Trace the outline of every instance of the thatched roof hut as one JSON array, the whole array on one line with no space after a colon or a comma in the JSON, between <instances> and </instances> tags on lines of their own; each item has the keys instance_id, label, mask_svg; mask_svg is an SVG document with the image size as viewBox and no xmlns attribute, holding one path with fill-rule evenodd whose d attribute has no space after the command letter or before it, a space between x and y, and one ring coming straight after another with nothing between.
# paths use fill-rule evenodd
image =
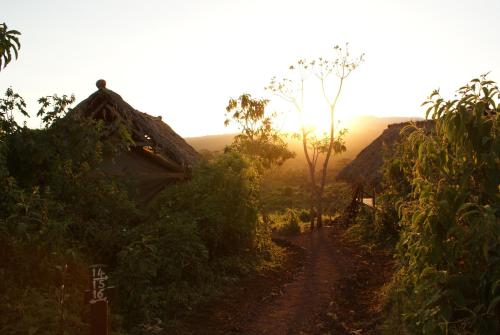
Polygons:
<instances>
[{"instance_id":1,"label":"thatched roof hut","mask_svg":"<svg viewBox=\"0 0 500 335\"><path fill-rule=\"evenodd\" d=\"M103 163L102 170L111 175L125 178L132 181L136 186L137 193L141 201L148 201L168 185L186 179L192 167L200 158L198 152L192 147L159 117L155 117L137 110L124 101L120 95L106 88L105 80L99 80L97 84L98 90L80 103L71 111L74 116L103 120L105 124L105 132L110 136L124 126L131 135L134 144L129 151L120 155L112 160Z\"/></svg>"},{"instance_id":2,"label":"thatched roof hut","mask_svg":"<svg viewBox=\"0 0 500 335\"><path fill-rule=\"evenodd\" d=\"M374 188L379 189L382 176L381 177L380 169L383 163L384 153L388 150L390 151L401 139L400 133L404 126L410 124L408 121L403 123L391 124L384 130L382 134L378 137L369 145L360 152L355 159L343 168L336 177L336 179L346 181L352 184L358 184L366 186L370 189ZM434 121L419 121L415 122L417 127L424 127L430 130Z\"/></svg>"}]
</instances>

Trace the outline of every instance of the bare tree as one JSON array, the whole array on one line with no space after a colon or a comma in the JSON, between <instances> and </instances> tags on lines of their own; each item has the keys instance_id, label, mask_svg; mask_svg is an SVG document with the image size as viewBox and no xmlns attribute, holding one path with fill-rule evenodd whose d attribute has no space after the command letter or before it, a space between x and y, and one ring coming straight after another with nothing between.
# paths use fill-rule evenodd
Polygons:
<instances>
[{"instance_id":1,"label":"bare tree","mask_svg":"<svg viewBox=\"0 0 500 335\"><path fill-rule=\"evenodd\" d=\"M357 57L351 57L346 43L345 48L334 46L334 58L320 58L310 61L301 58L296 64L289 67L292 77L279 79L273 77L267 89L291 104L298 113L301 126L298 136L302 141L302 145L309 172L311 203L311 212L315 214L317 226L322 227L323 203L323 195L327 178L329 164L332 156L346 150L343 138L345 131L335 132L335 110L346 79L363 61L364 54ZM311 78L316 78L320 83L322 95L326 103L329 116L329 133L325 134L323 138L319 139L315 136L311 128L305 125L304 96L306 82ZM321 171L317 171L317 166L322 157ZM311 229L314 229L314 220L311 220Z\"/></svg>"}]
</instances>

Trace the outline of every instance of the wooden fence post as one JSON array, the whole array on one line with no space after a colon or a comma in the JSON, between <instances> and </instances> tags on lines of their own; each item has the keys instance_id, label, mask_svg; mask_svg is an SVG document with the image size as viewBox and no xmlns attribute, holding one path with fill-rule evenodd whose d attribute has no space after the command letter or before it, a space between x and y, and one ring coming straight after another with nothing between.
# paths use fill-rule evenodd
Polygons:
<instances>
[{"instance_id":1,"label":"wooden fence post","mask_svg":"<svg viewBox=\"0 0 500 335\"><path fill-rule=\"evenodd\" d=\"M108 335L109 326L108 323L108 299L106 290L108 289L107 282L109 278L104 270L106 265L100 264L89 265L90 288L89 286L90 291L88 303L90 304L90 335Z\"/></svg>"}]
</instances>

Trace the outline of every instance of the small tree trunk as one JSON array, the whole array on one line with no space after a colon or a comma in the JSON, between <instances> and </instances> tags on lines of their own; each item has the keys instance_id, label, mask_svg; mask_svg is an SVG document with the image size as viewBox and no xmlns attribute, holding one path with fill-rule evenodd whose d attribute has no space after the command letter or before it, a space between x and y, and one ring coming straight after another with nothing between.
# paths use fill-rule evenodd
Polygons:
<instances>
[{"instance_id":1,"label":"small tree trunk","mask_svg":"<svg viewBox=\"0 0 500 335\"><path fill-rule=\"evenodd\" d=\"M317 209L316 216L316 224L317 228L321 228L323 224L322 219L323 210L322 195L321 188L320 188L316 190L316 195L315 200Z\"/></svg>"},{"instance_id":2,"label":"small tree trunk","mask_svg":"<svg viewBox=\"0 0 500 335\"><path fill-rule=\"evenodd\" d=\"M310 228L312 231L315 227L316 210L315 209L317 205L316 192L315 168L315 167L312 163L310 165L309 163L310 181L310 214L311 218L310 223Z\"/></svg>"},{"instance_id":3,"label":"small tree trunk","mask_svg":"<svg viewBox=\"0 0 500 335\"><path fill-rule=\"evenodd\" d=\"M323 222L322 217L324 211L323 204L323 191L324 185L322 185L316 190L316 194L315 201L317 209L316 218L317 227L319 228L323 226Z\"/></svg>"},{"instance_id":4,"label":"small tree trunk","mask_svg":"<svg viewBox=\"0 0 500 335\"><path fill-rule=\"evenodd\" d=\"M315 227L316 211L314 210L313 199L311 199L312 201L310 209L310 230L314 230Z\"/></svg>"},{"instance_id":5,"label":"small tree trunk","mask_svg":"<svg viewBox=\"0 0 500 335\"><path fill-rule=\"evenodd\" d=\"M322 214L323 214L322 206L320 204L320 208L318 209L317 220L317 227L320 228L323 226Z\"/></svg>"},{"instance_id":6,"label":"small tree trunk","mask_svg":"<svg viewBox=\"0 0 500 335\"><path fill-rule=\"evenodd\" d=\"M310 229L313 230L315 226L315 218L316 214L315 207L315 201L314 192L312 188L311 187L310 202L310 213L309 211L310 217Z\"/></svg>"}]
</instances>

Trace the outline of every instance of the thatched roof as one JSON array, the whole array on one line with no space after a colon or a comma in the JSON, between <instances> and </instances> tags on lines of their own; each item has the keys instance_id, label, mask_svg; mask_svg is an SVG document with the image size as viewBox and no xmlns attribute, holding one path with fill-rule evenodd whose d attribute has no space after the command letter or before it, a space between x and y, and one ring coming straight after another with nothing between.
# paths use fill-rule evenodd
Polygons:
<instances>
[{"instance_id":1,"label":"thatched roof","mask_svg":"<svg viewBox=\"0 0 500 335\"><path fill-rule=\"evenodd\" d=\"M403 127L410 124L410 122L405 122L388 125L381 135L359 153L355 159L344 167L335 178L338 180L343 180L353 184L358 183L377 188L380 186L381 178L380 169L383 163L384 153L388 150L390 151L401 139L400 133ZM429 130L434 122L431 121L415 121L416 127L424 127Z\"/></svg>"},{"instance_id":2,"label":"thatched roof","mask_svg":"<svg viewBox=\"0 0 500 335\"><path fill-rule=\"evenodd\" d=\"M150 148L152 152L158 155L166 161L178 166L180 170L191 167L199 158L197 151L192 147L169 126L163 122L161 117L155 117L137 110L124 101L120 95L106 88L104 83L97 91L81 102L72 110L74 114L104 121L110 132L118 131L120 124L125 125L131 134L136 146L139 147Z\"/></svg>"},{"instance_id":3,"label":"thatched roof","mask_svg":"<svg viewBox=\"0 0 500 335\"><path fill-rule=\"evenodd\" d=\"M129 152L120 155L111 161L104 162L102 166L104 171L113 175L128 177L136 181L139 197L145 200L149 200L167 185L179 180L185 179L192 167L201 157L197 151L192 147L159 117L155 117L137 110L124 101L120 95L106 88L104 80L97 81L98 90L77 105L71 112L73 116L103 120L105 125L105 134L111 136L125 127L130 134L134 143Z\"/></svg>"}]
</instances>

